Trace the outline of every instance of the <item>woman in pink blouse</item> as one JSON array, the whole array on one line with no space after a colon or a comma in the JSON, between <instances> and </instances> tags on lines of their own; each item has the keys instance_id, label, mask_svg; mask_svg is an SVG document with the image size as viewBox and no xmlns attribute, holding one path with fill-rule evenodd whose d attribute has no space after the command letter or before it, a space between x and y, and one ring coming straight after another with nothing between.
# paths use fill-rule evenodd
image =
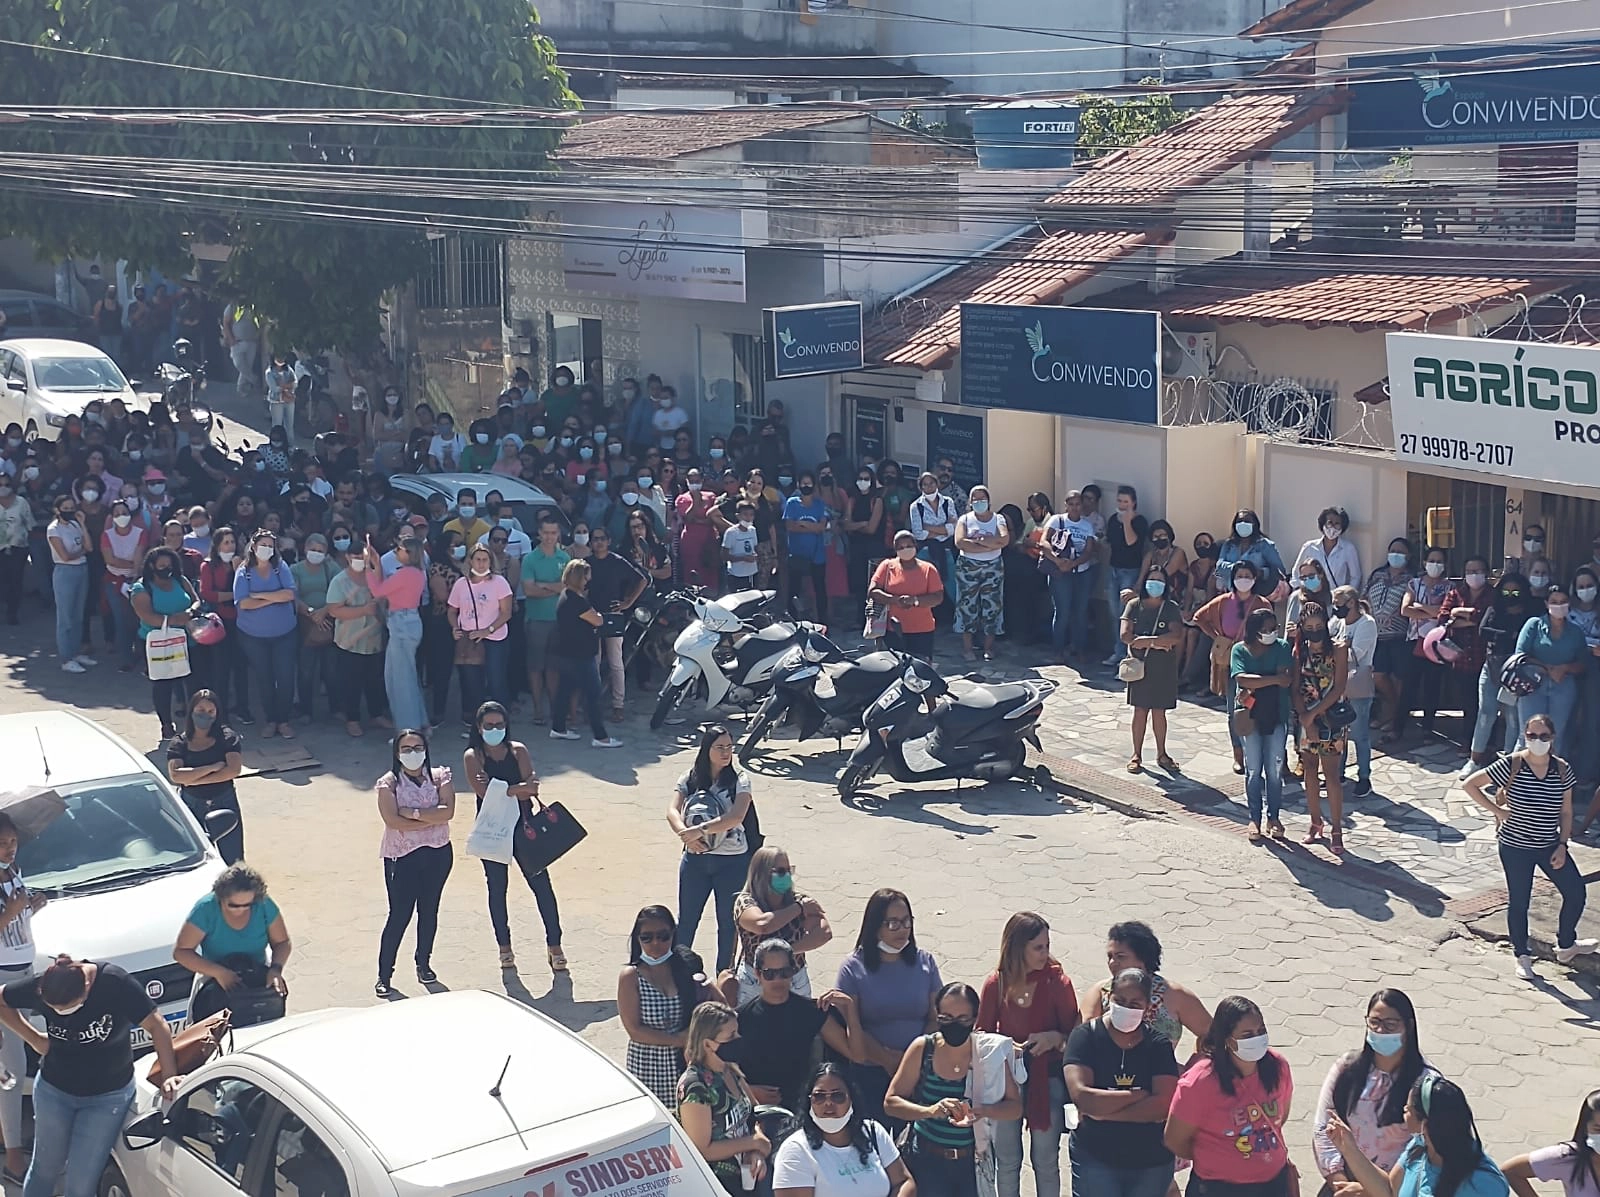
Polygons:
<instances>
[{"instance_id":1,"label":"woman in pink blouse","mask_svg":"<svg viewBox=\"0 0 1600 1197\"><path fill-rule=\"evenodd\" d=\"M508 692L508 625L513 615L513 592L506 578L494 571L493 557L488 547L481 545L469 550L466 574L454 583L448 601L448 616L455 640L467 638L482 644L485 661L480 665L460 665L464 706L475 711L485 699L509 705L511 697Z\"/></svg>"},{"instance_id":2,"label":"woman in pink blouse","mask_svg":"<svg viewBox=\"0 0 1600 1197\"><path fill-rule=\"evenodd\" d=\"M418 981L426 985L438 981L430 965L442 892L453 863L449 824L456 806L451 770L431 764L426 736L417 729L406 729L396 735L391 770L375 783L379 811L384 827L381 849L389 906L388 917L380 938L376 995L385 998L392 996L391 979L400 943L415 911L417 926L415 960Z\"/></svg>"},{"instance_id":3,"label":"woman in pink blouse","mask_svg":"<svg viewBox=\"0 0 1600 1197\"><path fill-rule=\"evenodd\" d=\"M392 721L397 728L427 728L427 714L416 661L423 634L419 605L426 585L422 543L413 530L406 529L395 543L396 570L384 578L381 560L369 538L364 549L367 585L374 598L385 600L387 607L386 624L389 636L384 665L384 684Z\"/></svg>"}]
</instances>

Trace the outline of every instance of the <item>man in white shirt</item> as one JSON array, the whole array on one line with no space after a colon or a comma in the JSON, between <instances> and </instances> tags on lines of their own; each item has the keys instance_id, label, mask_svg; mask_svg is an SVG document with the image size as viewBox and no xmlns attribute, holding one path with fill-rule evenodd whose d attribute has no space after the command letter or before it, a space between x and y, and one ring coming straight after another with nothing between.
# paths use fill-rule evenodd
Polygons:
<instances>
[{"instance_id":1,"label":"man in white shirt","mask_svg":"<svg viewBox=\"0 0 1600 1197\"><path fill-rule=\"evenodd\" d=\"M486 546L490 533L497 527L505 529L509 537L505 550L508 557L519 560L533 548L531 539L518 524L511 504L502 499L497 501L491 497L485 500L489 512L490 528L479 537L477 545Z\"/></svg>"},{"instance_id":2,"label":"man in white shirt","mask_svg":"<svg viewBox=\"0 0 1600 1197\"><path fill-rule=\"evenodd\" d=\"M1092 659L1087 612L1092 590L1099 543L1095 527L1084 515L1081 492L1074 490L1067 493L1062 512L1052 515L1042 527L1040 542L1042 558L1051 569L1048 579L1053 610L1052 643L1062 663L1068 662L1075 652L1080 660Z\"/></svg>"},{"instance_id":3,"label":"man in white shirt","mask_svg":"<svg viewBox=\"0 0 1600 1197\"><path fill-rule=\"evenodd\" d=\"M1341 507L1327 507L1319 514L1318 521L1323 537L1307 541L1301 548L1290 573L1291 584L1297 587L1301 584L1299 575L1301 566L1308 561L1315 561L1321 565L1328 577L1330 586L1335 588L1343 586L1360 587L1364 581L1357 548L1354 543L1344 538L1350 522L1348 512Z\"/></svg>"}]
</instances>

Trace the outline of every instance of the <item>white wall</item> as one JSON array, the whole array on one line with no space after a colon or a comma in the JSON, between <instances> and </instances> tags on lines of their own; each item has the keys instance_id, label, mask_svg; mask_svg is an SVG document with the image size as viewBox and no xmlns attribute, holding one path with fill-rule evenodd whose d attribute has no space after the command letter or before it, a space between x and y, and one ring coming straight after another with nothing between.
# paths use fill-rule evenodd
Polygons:
<instances>
[{"instance_id":1,"label":"white wall","mask_svg":"<svg viewBox=\"0 0 1600 1197\"><path fill-rule=\"evenodd\" d=\"M1262 442L1254 481L1255 503L1249 503L1262 517L1265 532L1278 546L1288 566L1304 542L1318 535L1317 514L1327 506L1343 506L1350 514L1351 526L1347 536L1356 544L1364 571L1373 569L1392 538L1405 533L1407 510L1407 469L1388 456L1369 452Z\"/></svg>"},{"instance_id":2,"label":"white wall","mask_svg":"<svg viewBox=\"0 0 1600 1197\"><path fill-rule=\"evenodd\" d=\"M618 87L614 101L619 109L726 107L739 103L737 94L732 90L698 88L644 87Z\"/></svg>"}]
</instances>

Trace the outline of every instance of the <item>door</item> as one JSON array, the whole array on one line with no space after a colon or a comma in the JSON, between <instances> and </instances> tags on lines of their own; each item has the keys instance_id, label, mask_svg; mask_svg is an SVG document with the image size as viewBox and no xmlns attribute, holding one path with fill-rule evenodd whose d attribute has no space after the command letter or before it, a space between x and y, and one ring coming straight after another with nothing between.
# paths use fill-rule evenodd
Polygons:
<instances>
[{"instance_id":1,"label":"door","mask_svg":"<svg viewBox=\"0 0 1600 1197\"><path fill-rule=\"evenodd\" d=\"M265 1163L267 1169L261 1188L262 1197L351 1197L350 1181L340 1157L316 1131L291 1110L285 1108L271 1136L272 1146Z\"/></svg>"},{"instance_id":2,"label":"door","mask_svg":"<svg viewBox=\"0 0 1600 1197\"><path fill-rule=\"evenodd\" d=\"M142 1166L154 1173L157 1183L154 1191L184 1197L232 1197L257 1191L251 1180L265 1168L268 1144L261 1131L275 1121L279 1103L264 1090L239 1076L213 1076L181 1097L169 1117L178 1132L128 1159L129 1169ZM142 1191L135 1182L134 1192Z\"/></svg>"}]
</instances>

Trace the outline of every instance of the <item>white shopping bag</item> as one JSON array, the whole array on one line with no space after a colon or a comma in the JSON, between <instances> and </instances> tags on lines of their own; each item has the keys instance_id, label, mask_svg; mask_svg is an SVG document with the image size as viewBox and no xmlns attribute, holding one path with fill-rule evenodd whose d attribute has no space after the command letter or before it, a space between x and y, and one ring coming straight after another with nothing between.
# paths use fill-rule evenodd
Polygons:
<instances>
[{"instance_id":1,"label":"white shopping bag","mask_svg":"<svg viewBox=\"0 0 1600 1197\"><path fill-rule=\"evenodd\" d=\"M520 824L520 804L509 795L507 782L495 778L489 782L466 845L466 854L508 865L513 859L514 838Z\"/></svg>"},{"instance_id":2,"label":"white shopping bag","mask_svg":"<svg viewBox=\"0 0 1600 1197\"><path fill-rule=\"evenodd\" d=\"M188 636L185 627L173 628L164 618L162 628L150 630L145 642L149 680L169 680L187 677L191 671L188 653Z\"/></svg>"}]
</instances>

